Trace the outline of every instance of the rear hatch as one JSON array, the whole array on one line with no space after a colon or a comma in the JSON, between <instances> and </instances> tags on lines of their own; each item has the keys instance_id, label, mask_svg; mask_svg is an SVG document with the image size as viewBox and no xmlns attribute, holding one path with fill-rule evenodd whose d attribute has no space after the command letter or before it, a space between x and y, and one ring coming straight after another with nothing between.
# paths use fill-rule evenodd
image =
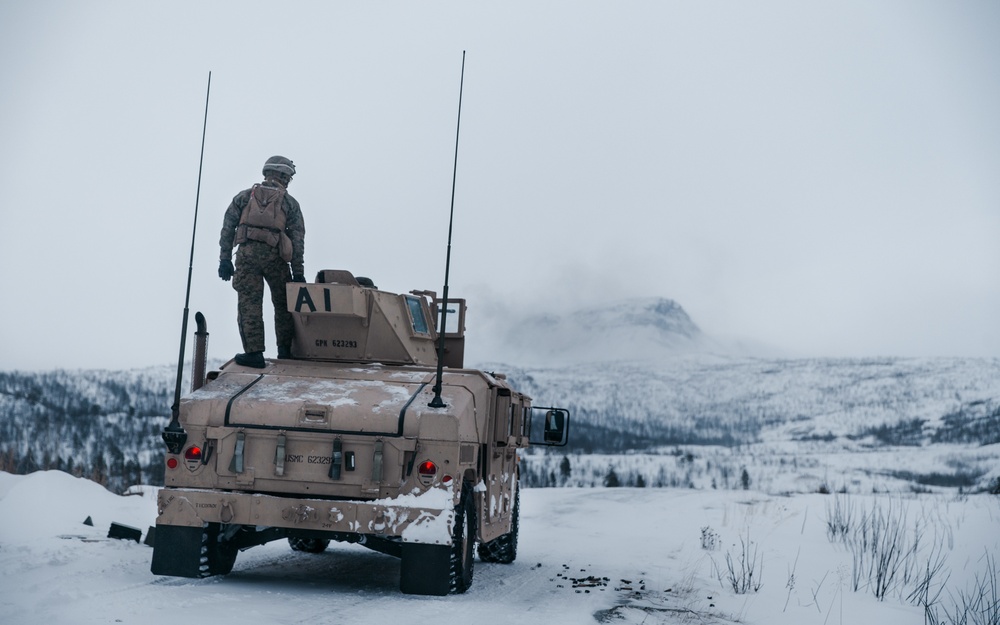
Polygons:
<instances>
[{"instance_id":1,"label":"rear hatch","mask_svg":"<svg viewBox=\"0 0 1000 625\"><path fill-rule=\"evenodd\" d=\"M368 499L395 495L412 468L415 440L403 437L407 408L428 388L434 376L430 372L378 367L276 367L275 373L226 372L182 401L182 415L187 412L186 422L206 425L206 445L214 449L213 460L218 488Z\"/></svg>"}]
</instances>

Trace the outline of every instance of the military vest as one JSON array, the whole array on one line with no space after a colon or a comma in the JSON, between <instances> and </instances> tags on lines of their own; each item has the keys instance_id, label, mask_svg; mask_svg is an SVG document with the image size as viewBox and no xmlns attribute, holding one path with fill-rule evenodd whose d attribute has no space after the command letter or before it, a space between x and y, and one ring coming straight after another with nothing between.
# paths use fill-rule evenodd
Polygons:
<instances>
[{"instance_id":1,"label":"military vest","mask_svg":"<svg viewBox=\"0 0 1000 625\"><path fill-rule=\"evenodd\" d=\"M256 184L251 188L249 201L242 211L233 246L249 241L258 241L277 248L286 262L290 261L292 253L290 240L285 233L286 215L283 204L286 189Z\"/></svg>"}]
</instances>

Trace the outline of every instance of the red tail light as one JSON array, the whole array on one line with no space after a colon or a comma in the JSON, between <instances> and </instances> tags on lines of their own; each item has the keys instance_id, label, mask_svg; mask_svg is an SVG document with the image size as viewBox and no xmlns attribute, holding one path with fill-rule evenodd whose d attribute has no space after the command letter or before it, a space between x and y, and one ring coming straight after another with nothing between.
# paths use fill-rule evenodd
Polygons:
<instances>
[{"instance_id":1,"label":"red tail light","mask_svg":"<svg viewBox=\"0 0 1000 625\"><path fill-rule=\"evenodd\" d=\"M429 460L421 463L418 468L418 473L422 476L433 476L437 473L437 468L435 464Z\"/></svg>"},{"instance_id":2,"label":"red tail light","mask_svg":"<svg viewBox=\"0 0 1000 625\"><path fill-rule=\"evenodd\" d=\"M185 450L184 456L185 460L184 460L186 468L191 471L197 471L203 464L203 452L202 448L196 445L193 445Z\"/></svg>"},{"instance_id":3,"label":"red tail light","mask_svg":"<svg viewBox=\"0 0 1000 625\"><path fill-rule=\"evenodd\" d=\"M424 487L429 486L434 482L437 471L437 466L431 461L428 460L421 463L418 467L418 477L420 482Z\"/></svg>"},{"instance_id":4,"label":"red tail light","mask_svg":"<svg viewBox=\"0 0 1000 625\"><path fill-rule=\"evenodd\" d=\"M178 462L176 458L172 457L167 459L166 463L168 468L172 469L176 469L179 463Z\"/></svg>"}]
</instances>

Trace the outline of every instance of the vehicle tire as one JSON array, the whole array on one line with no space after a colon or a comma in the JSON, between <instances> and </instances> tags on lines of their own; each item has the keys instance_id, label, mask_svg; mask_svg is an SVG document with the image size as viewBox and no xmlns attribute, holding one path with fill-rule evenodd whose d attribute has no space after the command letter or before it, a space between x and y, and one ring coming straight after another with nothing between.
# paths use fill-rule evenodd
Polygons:
<instances>
[{"instance_id":1,"label":"vehicle tire","mask_svg":"<svg viewBox=\"0 0 1000 625\"><path fill-rule=\"evenodd\" d=\"M519 523L519 505L520 491L519 484L515 483L515 491L511 527L510 531L486 543L480 543L478 547L478 555L483 562L509 564L515 561L517 554Z\"/></svg>"},{"instance_id":2,"label":"vehicle tire","mask_svg":"<svg viewBox=\"0 0 1000 625\"><path fill-rule=\"evenodd\" d=\"M199 577L203 578L218 575L226 575L232 571L239 550L224 537L226 526L218 523L207 523L203 529L199 571Z\"/></svg>"},{"instance_id":3,"label":"vehicle tire","mask_svg":"<svg viewBox=\"0 0 1000 625\"><path fill-rule=\"evenodd\" d=\"M330 544L330 540L326 539L308 538L289 538L288 541L292 550L297 551L316 554L324 552Z\"/></svg>"},{"instance_id":4,"label":"vehicle tire","mask_svg":"<svg viewBox=\"0 0 1000 625\"><path fill-rule=\"evenodd\" d=\"M459 504L455 510L455 520L450 560L450 593L459 594L466 592L473 582L475 545L477 529L476 508L474 504L473 488L470 483L463 483Z\"/></svg>"}]
</instances>

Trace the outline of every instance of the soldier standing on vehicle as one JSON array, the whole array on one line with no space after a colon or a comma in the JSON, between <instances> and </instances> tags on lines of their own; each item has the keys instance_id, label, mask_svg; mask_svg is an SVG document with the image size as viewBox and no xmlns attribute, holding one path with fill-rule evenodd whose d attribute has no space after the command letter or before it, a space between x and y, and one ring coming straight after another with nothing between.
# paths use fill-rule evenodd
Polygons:
<instances>
[{"instance_id":1,"label":"soldier standing on vehicle","mask_svg":"<svg viewBox=\"0 0 1000 625\"><path fill-rule=\"evenodd\" d=\"M290 281L305 282L303 260L305 227L299 204L286 190L295 170L293 161L281 156L272 156L263 165L264 181L236 195L226 211L220 238L219 277L225 281L234 280L232 285L238 294L238 321L244 352L234 357L239 365L261 368L266 366L263 354L265 347L263 315L263 293L266 280L274 308L278 358L290 358L294 329L292 317L287 309L286 284ZM235 267L231 259L234 246L238 246Z\"/></svg>"}]
</instances>

